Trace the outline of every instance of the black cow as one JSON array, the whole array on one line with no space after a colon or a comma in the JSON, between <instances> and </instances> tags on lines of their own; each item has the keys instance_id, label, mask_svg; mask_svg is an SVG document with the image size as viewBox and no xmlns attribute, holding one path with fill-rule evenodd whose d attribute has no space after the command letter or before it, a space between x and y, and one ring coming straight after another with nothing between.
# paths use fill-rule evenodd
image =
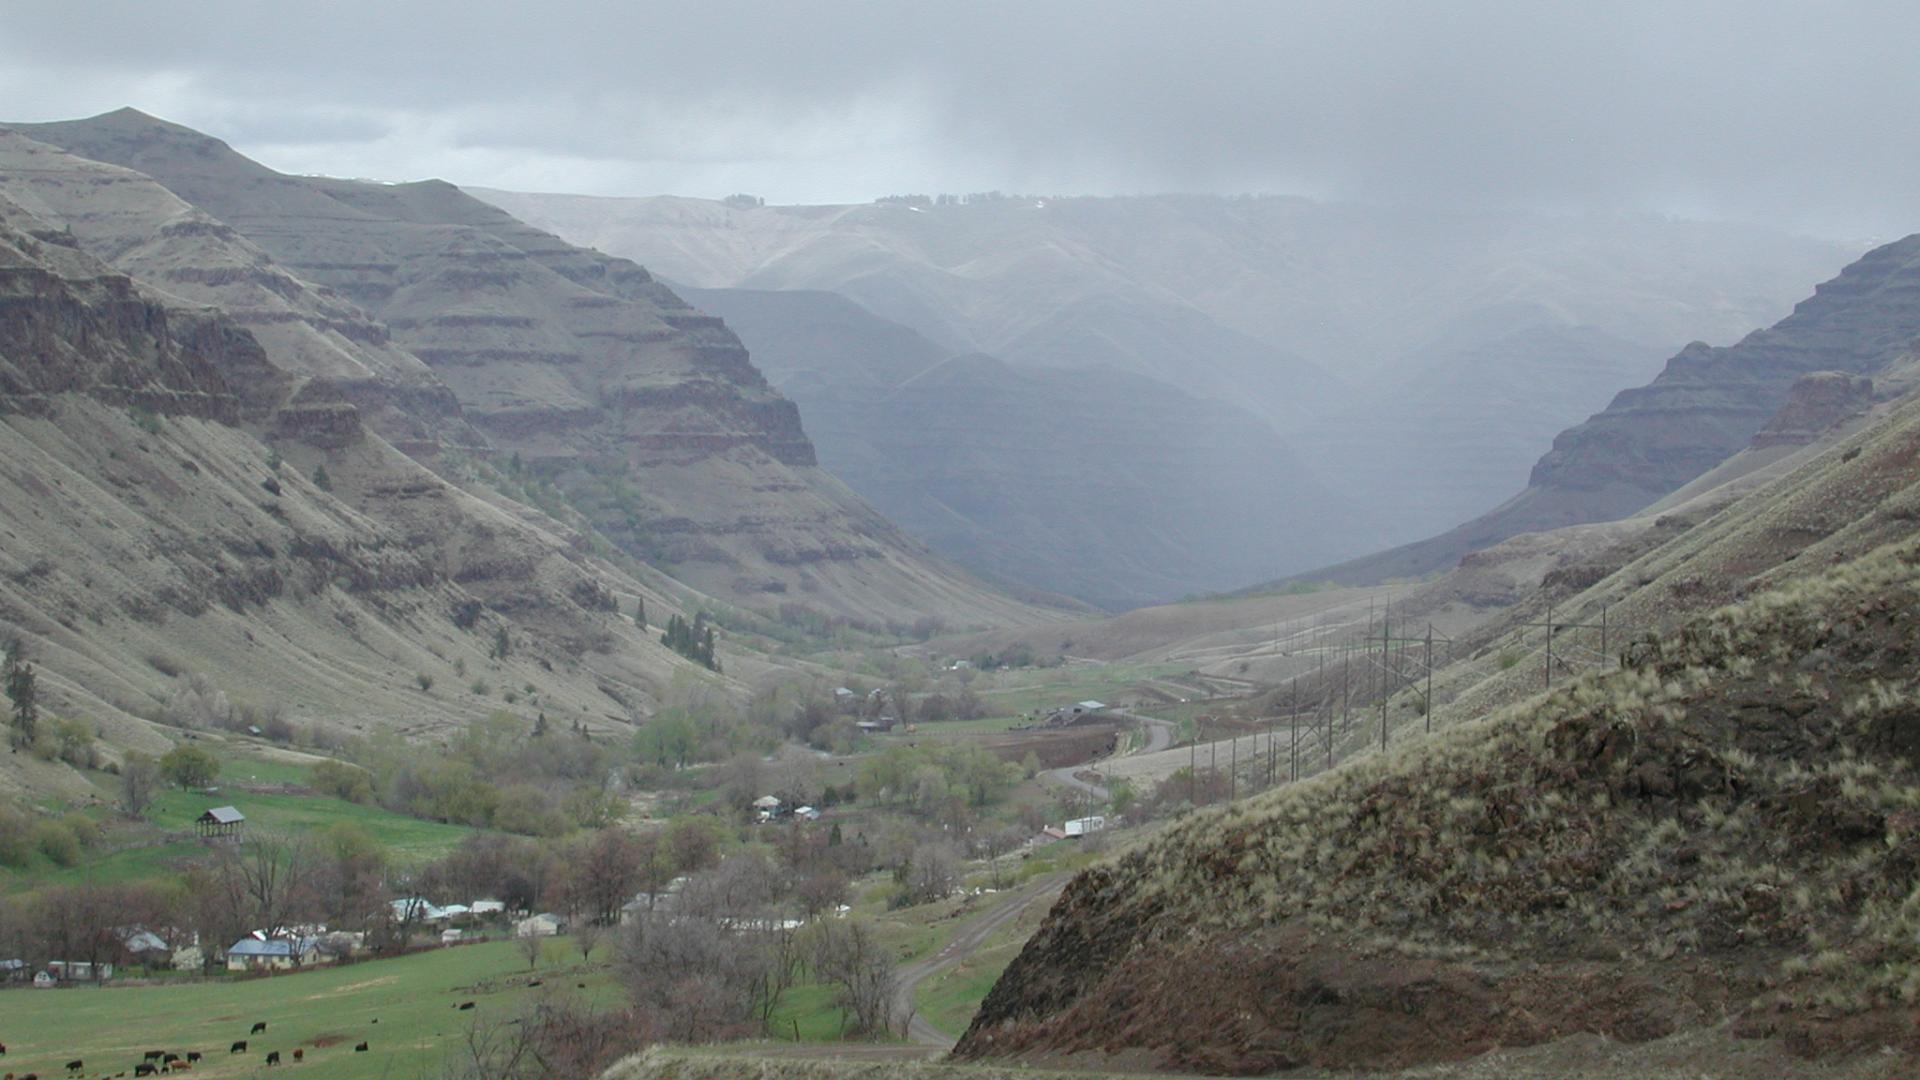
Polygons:
<instances>
[{"instance_id":1,"label":"black cow","mask_svg":"<svg viewBox=\"0 0 1920 1080\"><path fill-rule=\"evenodd\" d=\"M476 1002L472 1001L468 1001L458 1004L457 1009L461 1011L471 1010L475 1008Z\"/></svg>"},{"instance_id":2,"label":"black cow","mask_svg":"<svg viewBox=\"0 0 1920 1080\"><path fill-rule=\"evenodd\" d=\"M84 1068L84 1061L80 1059L76 1059L67 1063L65 1067L69 1073L76 1073L80 1071Z\"/></svg>"},{"instance_id":3,"label":"black cow","mask_svg":"<svg viewBox=\"0 0 1920 1080\"><path fill-rule=\"evenodd\" d=\"M162 1058L166 1052L162 1050L148 1050L143 1055L143 1060L148 1061L153 1061Z\"/></svg>"},{"instance_id":4,"label":"black cow","mask_svg":"<svg viewBox=\"0 0 1920 1080\"><path fill-rule=\"evenodd\" d=\"M187 1062L199 1062L202 1058L201 1052L195 1051L189 1051L186 1056Z\"/></svg>"},{"instance_id":5,"label":"black cow","mask_svg":"<svg viewBox=\"0 0 1920 1080\"><path fill-rule=\"evenodd\" d=\"M138 1077L155 1075L158 1071L156 1066L150 1062L143 1062L136 1065L134 1069L134 1076Z\"/></svg>"},{"instance_id":6,"label":"black cow","mask_svg":"<svg viewBox=\"0 0 1920 1080\"><path fill-rule=\"evenodd\" d=\"M369 1043L363 1040L354 1047L354 1052L367 1052L369 1049Z\"/></svg>"},{"instance_id":7,"label":"black cow","mask_svg":"<svg viewBox=\"0 0 1920 1080\"><path fill-rule=\"evenodd\" d=\"M265 1060L267 1065L272 1066L277 1066L280 1062L281 1057L280 1052L276 1050L268 1053Z\"/></svg>"},{"instance_id":8,"label":"black cow","mask_svg":"<svg viewBox=\"0 0 1920 1080\"><path fill-rule=\"evenodd\" d=\"M248 1042L244 1040L233 1042L230 1048L230 1054L247 1052L248 1048Z\"/></svg>"},{"instance_id":9,"label":"black cow","mask_svg":"<svg viewBox=\"0 0 1920 1080\"><path fill-rule=\"evenodd\" d=\"M267 1030L268 1024L265 1022L255 1022L250 1030L250 1034L256 1034Z\"/></svg>"},{"instance_id":10,"label":"black cow","mask_svg":"<svg viewBox=\"0 0 1920 1080\"><path fill-rule=\"evenodd\" d=\"M180 1056L172 1053L165 1053L162 1058L162 1065L170 1065L180 1060Z\"/></svg>"}]
</instances>

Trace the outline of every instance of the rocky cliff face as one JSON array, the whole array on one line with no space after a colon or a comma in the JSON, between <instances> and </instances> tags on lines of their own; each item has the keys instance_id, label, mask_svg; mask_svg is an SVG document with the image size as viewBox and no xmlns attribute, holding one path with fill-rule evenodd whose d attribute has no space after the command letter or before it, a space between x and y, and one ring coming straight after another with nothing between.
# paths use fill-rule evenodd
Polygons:
<instances>
[{"instance_id":1,"label":"rocky cliff face","mask_svg":"<svg viewBox=\"0 0 1920 1080\"><path fill-rule=\"evenodd\" d=\"M1427 574L1454 564L1462 555L1522 533L1626 517L1650 505L1749 446L1784 409L1780 423L1793 428L1866 392L1866 383L1815 378L1798 389L1807 414L1789 407L1801 378L1824 371L1869 379L1910 366L1910 349L1920 333L1920 234L1874 250L1819 287L1784 320L1721 349L1696 342L1675 355L1651 383L1619 393L1606 409L1556 437L1552 449L1535 464L1528 486L1501 506L1441 535L1313 574L1345 583Z\"/></svg>"},{"instance_id":2,"label":"rocky cliff face","mask_svg":"<svg viewBox=\"0 0 1920 1080\"><path fill-rule=\"evenodd\" d=\"M0 197L0 506L0 636L21 636L42 677L43 704L53 714L85 717L105 734L106 753L166 747L146 722L162 713L179 677L204 675L239 701L321 727L426 732L489 714L505 702L460 688L468 668L500 687L536 686L541 710L602 728L644 716L673 672L686 664L593 597L649 594L656 612L672 606L617 571L573 550L577 536L523 508L492 504L444 481L360 425L358 410L321 380L281 366L283 355L219 313L149 289L80 250L76 235ZM62 766L15 754L0 761L0 790L61 791L74 780ZM489 655L500 633L513 644L510 658ZM423 676L448 689L423 691Z\"/></svg>"},{"instance_id":3,"label":"rocky cliff face","mask_svg":"<svg viewBox=\"0 0 1920 1080\"><path fill-rule=\"evenodd\" d=\"M1871 376L1904 353L1920 333L1920 235L1875 249L1820 286L1786 318L1727 347L1716 348L1697 342L1682 350L1649 385L1621 392L1607 409L1560 435L1532 471L1531 487L1595 493L1594 516L1619 517L1652 501L1740 450L1783 404L1798 377L1822 369Z\"/></svg>"},{"instance_id":4,"label":"rocky cliff face","mask_svg":"<svg viewBox=\"0 0 1920 1080\"><path fill-rule=\"evenodd\" d=\"M1786 401L1750 442L1753 449L1807 446L1841 423L1865 413L1874 403L1874 381L1871 377L1824 371L1801 376L1789 390Z\"/></svg>"},{"instance_id":5,"label":"rocky cliff face","mask_svg":"<svg viewBox=\"0 0 1920 1080\"><path fill-rule=\"evenodd\" d=\"M282 176L241 157L217 140L127 110L90 120L18 128L35 139L148 174L195 207L228 224L297 277L327 287L389 327L393 343L426 364L492 446L499 464L517 457L530 480L553 482L618 544L714 597L768 610L796 599L826 611L882 622L933 614L962 625L1025 617L1029 609L991 593L905 538L817 466L793 404L771 390L724 325L687 307L637 266L571 247L437 182L391 186Z\"/></svg>"},{"instance_id":6,"label":"rocky cliff face","mask_svg":"<svg viewBox=\"0 0 1920 1080\"><path fill-rule=\"evenodd\" d=\"M447 446L470 449L484 445L484 439L467 423L453 395L422 362L393 343L386 328L331 291L294 276L230 226L187 204L146 175L76 156L10 131L0 131L0 191L43 222L67 233L90 254L168 295L216 309L259 341L290 386L300 386L301 409L330 401L348 404L382 436L415 454L429 457ZM336 430L349 413L337 410L332 422ZM289 416L290 431L302 427ZM338 441L344 432L323 436Z\"/></svg>"}]
</instances>

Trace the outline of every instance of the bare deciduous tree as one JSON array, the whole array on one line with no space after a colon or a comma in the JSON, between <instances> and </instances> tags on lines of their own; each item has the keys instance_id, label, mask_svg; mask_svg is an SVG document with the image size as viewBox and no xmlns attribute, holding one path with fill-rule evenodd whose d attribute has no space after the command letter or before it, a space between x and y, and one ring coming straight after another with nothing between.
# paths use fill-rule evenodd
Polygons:
<instances>
[{"instance_id":1,"label":"bare deciduous tree","mask_svg":"<svg viewBox=\"0 0 1920 1080\"><path fill-rule=\"evenodd\" d=\"M898 985L893 957L869 922L853 919L818 923L812 938L812 967L816 977L835 987L837 1001L852 1021L852 1033L868 1037L880 1037L893 1029L896 1020L895 1007Z\"/></svg>"},{"instance_id":2,"label":"bare deciduous tree","mask_svg":"<svg viewBox=\"0 0 1920 1080\"><path fill-rule=\"evenodd\" d=\"M151 804L160 783L160 772L157 762L152 756L135 751L127 754L121 765L122 790L120 804L123 811L131 818L143 818Z\"/></svg>"}]
</instances>

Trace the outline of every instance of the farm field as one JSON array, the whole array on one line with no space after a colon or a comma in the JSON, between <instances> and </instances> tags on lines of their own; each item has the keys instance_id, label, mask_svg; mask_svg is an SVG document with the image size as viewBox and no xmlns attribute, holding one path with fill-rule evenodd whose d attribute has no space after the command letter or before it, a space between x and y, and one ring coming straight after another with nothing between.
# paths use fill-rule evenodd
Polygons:
<instances>
[{"instance_id":1,"label":"farm field","mask_svg":"<svg viewBox=\"0 0 1920 1080\"><path fill-rule=\"evenodd\" d=\"M205 1054L193 1076L232 1077L264 1074L266 1053L278 1049L289 1066L296 1046L306 1051L297 1075L314 1080L357 1077L439 1077L443 1059L474 1019L505 1021L541 993L574 993L595 1004L611 1004L621 996L604 962L582 968L573 950L557 965L545 960L535 975L545 986L529 989L528 963L512 942L501 940L277 976L165 986L6 991L0 994L0 1039L9 1047L5 1067L18 1075L62 1076L68 1060L85 1060L85 1076L131 1071L148 1049ZM247 1039L248 1053L229 1054L231 1043ZM258 1020L268 1023L266 1032L251 1036L248 1029ZM371 1045L368 1053L354 1053L353 1046L364 1039ZM571 945L562 937L549 946L555 953ZM457 1005L475 1000L476 1009L461 1013Z\"/></svg>"},{"instance_id":2,"label":"farm field","mask_svg":"<svg viewBox=\"0 0 1920 1080\"><path fill-rule=\"evenodd\" d=\"M72 866L62 867L37 853L20 867L0 869L0 894L49 885L82 883L114 884L161 877L206 854L206 849L190 837L192 821L211 806L234 805L246 815L250 828L310 836L338 823L355 825L384 847L394 866L414 867L446 854L475 829L421 819L311 791L297 790L310 781L311 769L296 753L208 742L201 744L221 759L222 771L217 789L206 793L167 788L157 793L144 823L130 823L111 809L117 778L103 773L95 775L101 802L87 812L103 825L105 842L86 852ZM254 790L255 786L289 787L296 790Z\"/></svg>"}]
</instances>

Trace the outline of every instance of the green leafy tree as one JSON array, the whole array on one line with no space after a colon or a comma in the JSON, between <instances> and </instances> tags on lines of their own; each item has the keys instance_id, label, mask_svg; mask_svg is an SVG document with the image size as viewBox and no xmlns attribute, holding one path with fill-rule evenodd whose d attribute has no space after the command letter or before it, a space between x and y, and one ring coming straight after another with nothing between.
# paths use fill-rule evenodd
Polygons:
<instances>
[{"instance_id":1,"label":"green leafy tree","mask_svg":"<svg viewBox=\"0 0 1920 1080\"><path fill-rule=\"evenodd\" d=\"M11 740L14 748L34 746L38 735L37 679L32 665L24 659L24 647L18 639L11 640L6 649L5 691L11 703Z\"/></svg>"},{"instance_id":2,"label":"green leafy tree","mask_svg":"<svg viewBox=\"0 0 1920 1080\"><path fill-rule=\"evenodd\" d=\"M168 782L179 787L184 791L209 786L218 777L221 767L219 760L210 753L196 747L179 746L169 752L160 759L159 766L162 774Z\"/></svg>"}]
</instances>

